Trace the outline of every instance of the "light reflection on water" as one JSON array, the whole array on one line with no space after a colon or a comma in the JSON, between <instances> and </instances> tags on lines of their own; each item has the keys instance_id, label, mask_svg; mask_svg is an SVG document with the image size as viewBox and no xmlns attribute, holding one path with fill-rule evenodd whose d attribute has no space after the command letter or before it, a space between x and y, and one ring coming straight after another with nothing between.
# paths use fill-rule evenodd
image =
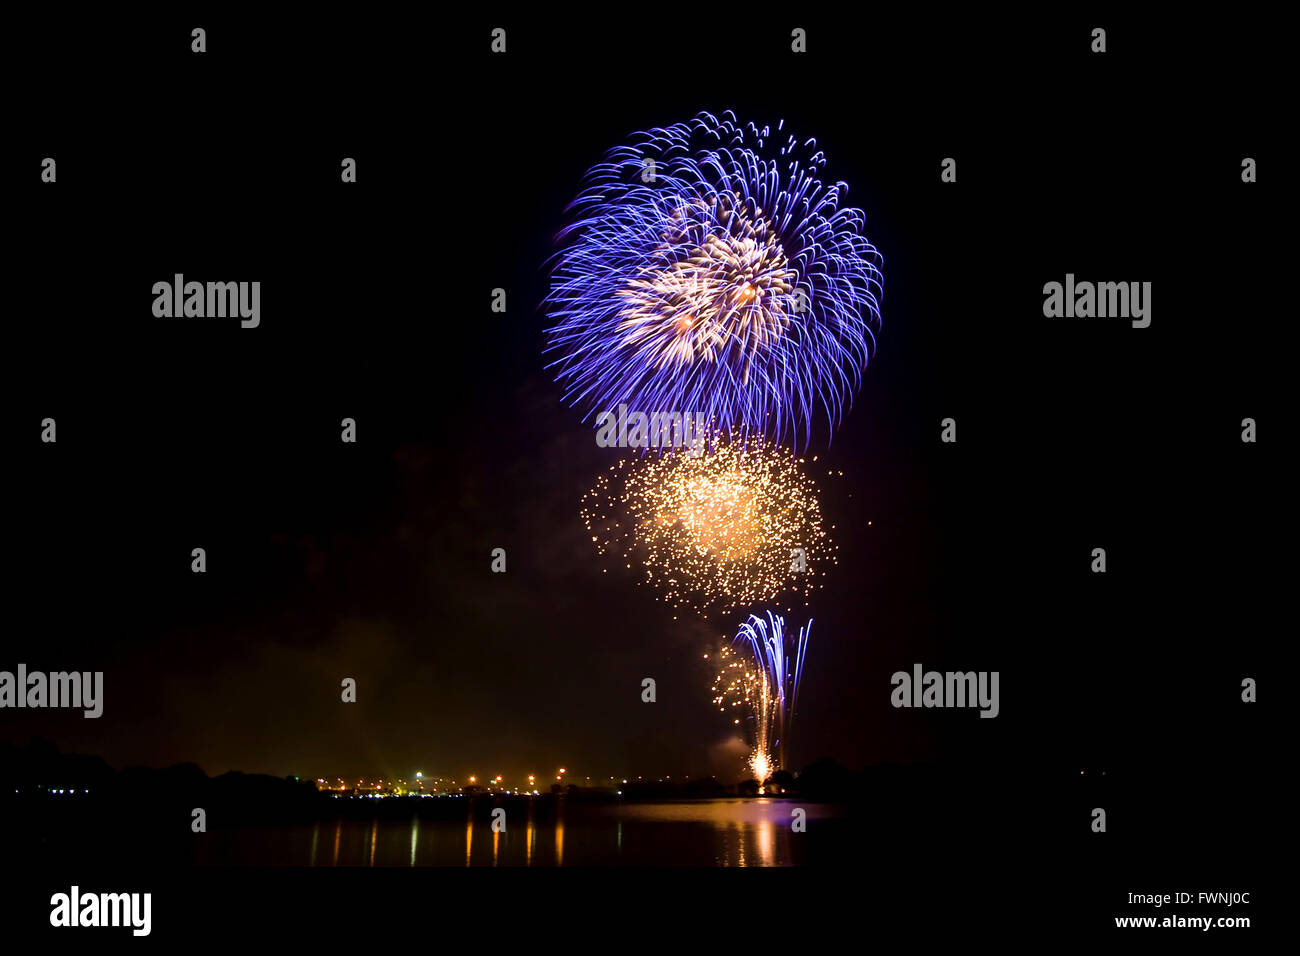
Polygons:
<instances>
[{"instance_id":1,"label":"light reflection on water","mask_svg":"<svg viewBox=\"0 0 1300 956\"><path fill-rule=\"evenodd\" d=\"M209 832L203 863L218 866L539 866L696 866L763 867L801 865L820 846L822 856L835 849L837 837L845 833L845 809L781 798L760 797L654 803L589 804L560 801L547 808L530 804L508 808L505 831L493 831L490 800L467 808L462 832L458 814L448 818L337 819L279 829L255 828ZM792 811L798 806L806 812L807 832L791 832ZM327 864L318 848L323 836L333 844Z\"/></svg>"},{"instance_id":2,"label":"light reflection on water","mask_svg":"<svg viewBox=\"0 0 1300 956\"><path fill-rule=\"evenodd\" d=\"M534 841L536 832L534 806L533 802L529 800L528 807L525 840L525 866L531 866L532 861Z\"/></svg>"}]
</instances>

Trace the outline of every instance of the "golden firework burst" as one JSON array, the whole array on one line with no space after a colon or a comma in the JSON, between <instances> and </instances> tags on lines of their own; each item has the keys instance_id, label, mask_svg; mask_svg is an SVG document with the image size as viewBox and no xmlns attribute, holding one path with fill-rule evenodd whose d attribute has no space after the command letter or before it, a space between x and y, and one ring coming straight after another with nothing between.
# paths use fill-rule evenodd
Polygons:
<instances>
[{"instance_id":1,"label":"golden firework burst","mask_svg":"<svg viewBox=\"0 0 1300 956\"><path fill-rule=\"evenodd\" d=\"M689 606L704 614L790 598L807 600L835 560L836 549L824 527L814 481L804 459L752 437L747 443L717 441L707 453L696 457L682 452L625 459L612 466L583 498L582 517L600 554L617 559L628 568L638 567L664 600L676 606Z\"/></svg>"}]
</instances>

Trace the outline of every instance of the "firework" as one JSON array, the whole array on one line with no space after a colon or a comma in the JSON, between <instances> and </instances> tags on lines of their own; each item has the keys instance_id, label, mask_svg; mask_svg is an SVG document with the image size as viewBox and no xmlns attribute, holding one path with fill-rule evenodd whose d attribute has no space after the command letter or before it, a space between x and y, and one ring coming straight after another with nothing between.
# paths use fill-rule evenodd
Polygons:
<instances>
[{"instance_id":1,"label":"firework","mask_svg":"<svg viewBox=\"0 0 1300 956\"><path fill-rule=\"evenodd\" d=\"M691 606L706 618L709 612L776 600L781 594L800 596L806 601L834 560L836 549L823 525L814 482L804 460L756 438L747 443L714 441L713 451L703 455L667 454L625 459L610 467L583 498L582 517L600 553L642 573L663 600L676 606Z\"/></svg>"},{"instance_id":2,"label":"firework","mask_svg":"<svg viewBox=\"0 0 1300 956\"><path fill-rule=\"evenodd\" d=\"M882 258L863 234L863 211L840 206L847 184L822 182L825 157L813 140L799 141L783 129L741 124L727 111L719 118L703 112L692 121L637 134L589 171L561 237L546 307L554 323L547 346L569 402L587 406L587 416L625 404L634 409L704 415L724 431L746 431L807 446L819 416L833 432L859 384L881 324Z\"/></svg>"},{"instance_id":3,"label":"firework","mask_svg":"<svg viewBox=\"0 0 1300 956\"><path fill-rule=\"evenodd\" d=\"M812 620L794 636L789 636L782 618L769 612L765 618L751 614L729 646L724 645L719 655L720 669L711 690L714 705L731 716L733 724L745 727L752 750L748 766L760 782L784 766L784 746L794 715L807 645L811 630Z\"/></svg>"}]
</instances>

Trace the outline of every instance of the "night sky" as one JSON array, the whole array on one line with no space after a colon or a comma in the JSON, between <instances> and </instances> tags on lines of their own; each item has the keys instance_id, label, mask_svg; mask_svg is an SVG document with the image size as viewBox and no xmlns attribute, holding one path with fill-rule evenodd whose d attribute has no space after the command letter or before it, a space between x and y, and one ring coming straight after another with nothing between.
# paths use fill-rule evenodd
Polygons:
<instances>
[{"instance_id":1,"label":"night sky","mask_svg":"<svg viewBox=\"0 0 1300 956\"><path fill-rule=\"evenodd\" d=\"M884 333L850 413L814 467L840 559L806 612L816 620L789 762L797 768L828 755L849 766L959 760L1048 768L1089 764L1180 766L1198 752L1252 753L1238 684L1269 665L1278 469L1283 315L1270 303L1281 268L1267 186L1242 188L1240 157L1268 155L1261 118L1169 34L1142 32L1086 74L1087 45L1058 24L1034 44L997 29L892 36L805 24L836 55L811 58L795 75L748 83L730 61L788 50L788 32L742 23L722 38L683 40L658 20L615 35L555 18L512 27L507 58L455 52L444 35L426 37L432 62L368 27L355 40L370 58L353 63L323 27L220 37L219 55L157 52L168 25L126 39L102 84L53 82L21 103L7 178L13 252L5 377L10 519L3 669L105 671L105 716L6 710L0 736L21 743L34 734L109 762L319 776L518 774L738 776L742 754L707 698L711 673L701 660L740 619L698 621L597 556L578 516L579 499L616 452L599 448L544 367L546 260L583 172L632 131L723 110L816 136L885 259ZM1045 320L1041 286L1070 272L1082 279L1153 282L1153 326ZM890 708L890 674L918 662L939 670L1000 670L1001 716ZM261 280L262 326L152 318L150 286L176 273L201 281ZM1186 69L1177 103L1162 98L1136 45L1156 43ZM57 190L29 175L46 154L59 159ZM89 55L94 41L81 32L49 56ZM342 156L358 159L358 184L337 181ZM1259 420L1261 444L1238 440L1244 416ZM940 444L940 419L958 419L958 444ZM958 183L939 183L942 157L958 158ZM38 442L43 417L58 419L57 445ZM357 678L359 703L339 702L341 678ZM357 419L358 444L339 442L341 418ZM1108 549L1108 574L1088 572L1095 546ZM207 549L208 573L190 573L191 548ZM507 549L508 573L489 573L494 547ZM640 702L642 678L657 679L658 702ZM489 311L494 287L507 289L507 313ZM299 54L292 71L274 64L286 44ZM1172 724L1181 732L1152 746L1151 730Z\"/></svg>"}]
</instances>

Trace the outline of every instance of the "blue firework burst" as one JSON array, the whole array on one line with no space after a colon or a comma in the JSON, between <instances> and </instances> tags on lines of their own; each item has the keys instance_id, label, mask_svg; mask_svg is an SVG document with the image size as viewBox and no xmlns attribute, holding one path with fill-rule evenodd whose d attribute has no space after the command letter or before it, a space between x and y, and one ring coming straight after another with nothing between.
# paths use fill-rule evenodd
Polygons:
<instances>
[{"instance_id":1,"label":"blue firework burst","mask_svg":"<svg viewBox=\"0 0 1300 956\"><path fill-rule=\"evenodd\" d=\"M864 212L842 205L847 185L822 181L825 156L811 139L801 142L782 129L739 124L730 111L719 118L704 112L688 122L636 134L589 171L562 232L545 307L555 324L548 331L548 352L568 402L585 407L587 416L623 405L642 412L704 413L718 431L810 444L815 420L836 428L874 351L881 323L882 257L864 234Z\"/></svg>"}]
</instances>

